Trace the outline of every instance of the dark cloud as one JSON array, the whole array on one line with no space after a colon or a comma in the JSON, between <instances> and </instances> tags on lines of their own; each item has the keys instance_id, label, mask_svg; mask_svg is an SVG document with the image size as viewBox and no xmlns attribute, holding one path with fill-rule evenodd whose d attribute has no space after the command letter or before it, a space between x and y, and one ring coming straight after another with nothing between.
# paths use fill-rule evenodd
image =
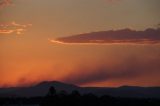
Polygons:
<instances>
[{"instance_id":1,"label":"dark cloud","mask_svg":"<svg viewBox=\"0 0 160 106\"><path fill-rule=\"evenodd\" d=\"M62 43L66 44L73 43L87 43L94 44L94 43L98 44L115 43L128 43L145 44L155 44L160 43L160 29L150 29L152 28L141 31L137 31L129 29L115 30L106 31L96 32L82 34L76 35L65 37L58 38L55 40L51 40L51 42L58 43Z\"/></svg>"}]
</instances>

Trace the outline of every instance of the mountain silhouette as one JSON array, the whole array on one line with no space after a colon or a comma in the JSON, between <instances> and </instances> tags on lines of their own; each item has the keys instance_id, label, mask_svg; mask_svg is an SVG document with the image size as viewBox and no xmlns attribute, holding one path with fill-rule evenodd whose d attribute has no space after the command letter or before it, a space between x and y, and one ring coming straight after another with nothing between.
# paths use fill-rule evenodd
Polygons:
<instances>
[{"instance_id":1,"label":"mountain silhouette","mask_svg":"<svg viewBox=\"0 0 160 106\"><path fill-rule=\"evenodd\" d=\"M92 93L98 96L107 95L113 96L116 97L128 97L145 98L160 98L160 87L144 87L132 86L128 86L114 87L80 87L72 84L68 84L56 81L44 81L29 87L23 87L5 88L0 88L0 97L31 97L44 96L47 94L50 87L53 85L57 92L64 90L68 93L70 93L75 90L79 91L82 94Z\"/></svg>"}]
</instances>

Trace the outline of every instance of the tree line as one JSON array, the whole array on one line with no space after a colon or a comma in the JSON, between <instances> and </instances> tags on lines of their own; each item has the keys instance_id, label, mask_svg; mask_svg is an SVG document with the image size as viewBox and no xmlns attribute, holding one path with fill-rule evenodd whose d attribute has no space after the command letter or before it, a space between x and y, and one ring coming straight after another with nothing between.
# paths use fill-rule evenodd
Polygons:
<instances>
[{"instance_id":1,"label":"tree line","mask_svg":"<svg viewBox=\"0 0 160 106\"><path fill-rule=\"evenodd\" d=\"M114 97L106 95L100 97L93 94L91 93L81 95L83 94L81 94L76 90L71 93L67 93L67 92L63 90L64 91L57 92L56 89L52 86L51 86L46 96L42 97L38 97L24 98L21 97L17 98L12 97L4 98L0 98L0 106L2 105L5 106L7 104L16 104L16 106L20 106L24 104L26 105L33 104L37 104L40 106L119 106L139 106L160 106L160 99L148 98L149 99L139 98L128 98Z\"/></svg>"}]
</instances>

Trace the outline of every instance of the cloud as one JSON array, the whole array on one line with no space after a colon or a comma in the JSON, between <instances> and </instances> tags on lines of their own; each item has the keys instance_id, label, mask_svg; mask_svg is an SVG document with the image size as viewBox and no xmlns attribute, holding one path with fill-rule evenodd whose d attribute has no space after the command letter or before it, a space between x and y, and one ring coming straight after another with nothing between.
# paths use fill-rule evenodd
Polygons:
<instances>
[{"instance_id":1,"label":"cloud","mask_svg":"<svg viewBox=\"0 0 160 106\"><path fill-rule=\"evenodd\" d=\"M106 65L108 64L104 64L100 66L97 66L93 65L92 68L88 67L83 67L83 66L78 69L72 73L68 74L64 79L65 82L67 82L75 84L82 85L91 83L95 83L100 82L116 80L121 81L121 80L132 81L135 79L142 78L146 78L146 76L150 76L146 79L151 80L152 80L151 74L152 75L159 75L160 73L160 58L150 58L144 59L142 60L135 57L128 57L128 58L122 61L118 64L115 63L113 67L110 67Z\"/></svg>"},{"instance_id":2,"label":"cloud","mask_svg":"<svg viewBox=\"0 0 160 106\"><path fill-rule=\"evenodd\" d=\"M12 4L12 0L0 0L0 8L3 8L4 7Z\"/></svg>"},{"instance_id":3,"label":"cloud","mask_svg":"<svg viewBox=\"0 0 160 106\"><path fill-rule=\"evenodd\" d=\"M11 34L16 33L17 35L25 33L23 32L26 31L28 27L32 26L32 24L19 24L13 21L14 22L8 23L0 23L0 34Z\"/></svg>"},{"instance_id":4,"label":"cloud","mask_svg":"<svg viewBox=\"0 0 160 106\"><path fill-rule=\"evenodd\" d=\"M150 29L152 28L141 31L137 31L129 29L116 30L102 31L98 32L94 32L82 34L76 35L65 37L61 37L54 40L49 40L53 43L70 44L102 44L119 43L125 43L142 44L155 44L160 43L160 29Z\"/></svg>"}]
</instances>

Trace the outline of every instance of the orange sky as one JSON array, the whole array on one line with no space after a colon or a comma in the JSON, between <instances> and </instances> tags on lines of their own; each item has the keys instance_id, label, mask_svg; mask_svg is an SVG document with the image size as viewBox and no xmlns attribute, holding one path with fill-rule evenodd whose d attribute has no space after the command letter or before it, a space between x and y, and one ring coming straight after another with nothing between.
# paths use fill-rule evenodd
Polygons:
<instances>
[{"instance_id":1,"label":"orange sky","mask_svg":"<svg viewBox=\"0 0 160 106\"><path fill-rule=\"evenodd\" d=\"M138 44L120 43L114 44L110 43L104 44L91 44L93 43L86 44L80 43L66 44L53 42L56 38L92 32L112 30L116 31L120 29L129 28L138 31L143 31L148 28L152 28L156 29L159 25L160 19L159 9L160 0L117 0L112 2L105 0L31 0L1 0L0 3L0 86L24 86L47 80L56 80L71 83L82 86L118 86L127 85L150 86L160 86L160 80L159 76L160 72L160 44Z\"/></svg>"}]
</instances>

